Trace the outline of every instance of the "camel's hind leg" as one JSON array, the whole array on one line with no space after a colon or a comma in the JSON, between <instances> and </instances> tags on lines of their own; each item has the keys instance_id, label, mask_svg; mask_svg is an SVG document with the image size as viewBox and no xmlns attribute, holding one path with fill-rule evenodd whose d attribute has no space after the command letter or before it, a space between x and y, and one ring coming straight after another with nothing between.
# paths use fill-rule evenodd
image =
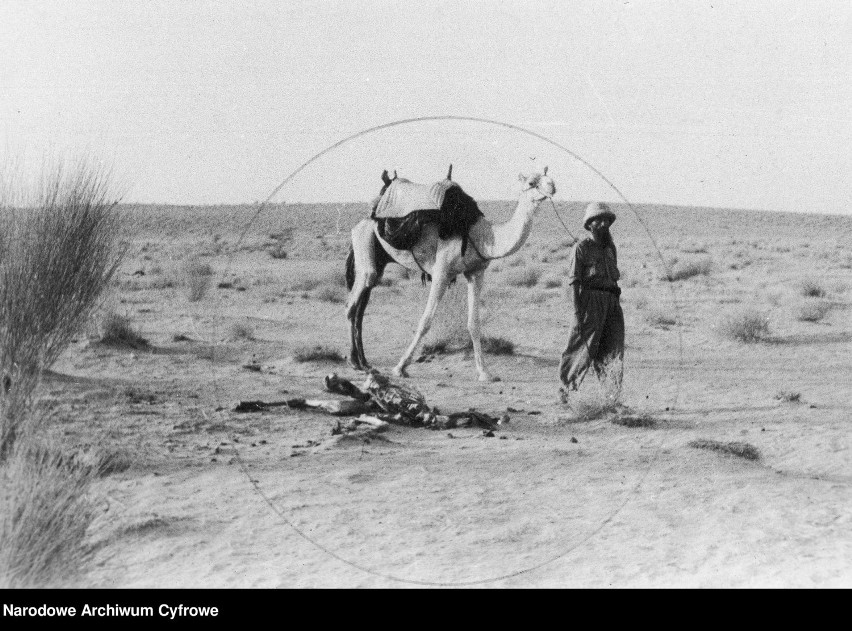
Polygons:
<instances>
[{"instance_id":1,"label":"camel's hind leg","mask_svg":"<svg viewBox=\"0 0 852 631\"><path fill-rule=\"evenodd\" d=\"M468 329L471 337L474 353L476 367L479 381L489 382L494 381L500 381L499 377L492 376L485 368L481 346L480 315L480 300L484 277L484 269L469 276L466 274L468 293Z\"/></svg>"},{"instance_id":2,"label":"camel's hind leg","mask_svg":"<svg viewBox=\"0 0 852 631\"><path fill-rule=\"evenodd\" d=\"M372 288L368 287L362 293L357 307L354 319L351 323L353 335L353 348L352 353L356 355L356 360L353 365L357 365L362 370L369 370L371 367L367 361L363 350L362 327L363 319L366 308L368 304ZM350 357L350 363L352 363L352 357Z\"/></svg>"},{"instance_id":3,"label":"camel's hind leg","mask_svg":"<svg viewBox=\"0 0 852 631\"><path fill-rule=\"evenodd\" d=\"M365 370L369 368L364 354L362 336L362 322L372 289L377 283L388 261L388 257L378 243L373 232L374 222L365 218L352 229L352 247L347 262L347 284L350 290L346 310L346 314L350 327L350 345L349 362L352 367L358 370Z\"/></svg>"}]
</instances>

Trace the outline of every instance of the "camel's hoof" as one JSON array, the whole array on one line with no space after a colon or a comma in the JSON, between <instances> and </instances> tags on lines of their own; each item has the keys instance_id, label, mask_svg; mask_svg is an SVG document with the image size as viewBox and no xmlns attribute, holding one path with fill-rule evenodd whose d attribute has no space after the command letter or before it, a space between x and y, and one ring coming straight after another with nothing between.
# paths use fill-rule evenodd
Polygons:
<instances>
[{"instance_id":1,"label":"camel's hoof","mask_svg":"<svg viewBox=\"0 0 852 631\"><path fill-rule=\"evenodd\" d=\"M399 378L407 378L410 376L405 368L394 367L393 371L393 375Z\"/></svg>"},{"instance_id":2,"label":"camel's hoof","mask_svg":"<svg viewBox=\"0 0 852 631\"><path fill-rule=\"evenodd\" d=\"M477 379L481 382L497 382L501 381L500 377L492 375L488 373L481 373Z\"/></svg>"},{"instance_id":3,"label":"camel's hoof","mask_svg":"<svg viewBox=\"0 0 852 631\"><path fill-rule=\"evenodd\" d=\"M347 359L347 364L353 369L357 371L361 371L365 370L360 363L356 361L351 358Z\"/></svg>"}]
</instances>

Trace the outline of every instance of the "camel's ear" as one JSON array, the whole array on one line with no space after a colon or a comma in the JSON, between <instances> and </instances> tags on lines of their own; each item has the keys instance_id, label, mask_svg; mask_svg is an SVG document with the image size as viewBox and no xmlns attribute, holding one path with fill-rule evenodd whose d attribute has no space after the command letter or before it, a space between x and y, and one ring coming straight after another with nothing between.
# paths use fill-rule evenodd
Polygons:
<instances>
[{"instance_id":1,"label":"camel's ear","mask_svg":"<svg viewBox=\"0 0 852 631\"><path fill-rule=\"evenodd\" d=\"M548 167L549 166L545 166L543 169L543 175L547 175Z\"/></svg>"},{"instance_id":2,"label":"camel's ear","mask_svg":"<svg viewBox=\"0 0 852 631\"><path fill-rule=\"evenodd\" d=\"M381 178L383 182L385 185L389 185L391 181L389 177L387 169L382 172Z\"/></svg>"},{"instance_id":3,"label":"camel's ear","mask_svg":"<svg viewBox=\"0 0 852 631\"><path fill-rule=\"evenodd\" d=\"M450 164L449 167L447 177L446 179L448 180L452 180L452 164Z\"/></svg>"},{"instance_id":4,"label":"camel's ear","mask_svg":"<svg viewBox=\"0 0 852 631\"><path fill-rule=\"evenodd\" d=\"M397 172L398 171L394 170L394 175L393 180L397 179L398 177Z\"/></svg>"}]
</instances>

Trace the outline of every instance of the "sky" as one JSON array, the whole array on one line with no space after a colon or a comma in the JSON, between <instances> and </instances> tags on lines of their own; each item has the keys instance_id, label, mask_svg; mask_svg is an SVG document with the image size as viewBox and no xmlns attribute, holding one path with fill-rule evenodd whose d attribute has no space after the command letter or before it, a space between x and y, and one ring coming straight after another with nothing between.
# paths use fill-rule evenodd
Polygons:
<instances>
[{"instance_id":1,"label":"sky","mask_svg":"<svg viewBox=\"0 0 852 631\"><path fill-rule=\"evenodd\" d=\"M513 198L518 175L548 166L557 186L557 199L618 201L805 212L852 214L852 5L848 1L576 0L569 2L356 1L348 2L77 0L2 0L0 16L0 160L37 164L44 155L89 155L108 164L125 187L127 202L189 204L243 203L266 200L298 167L337 143L368 129L407 119L448 116L488 119L496 123L445 120L404 123L358 136L319 156L272 196L274 201L361 201L377 194L383 168L422 183L442 179L452 162L455 180L477 199ZM494 123L508 124L547 138L550 142Z\"/></svg>"}]
</instances>

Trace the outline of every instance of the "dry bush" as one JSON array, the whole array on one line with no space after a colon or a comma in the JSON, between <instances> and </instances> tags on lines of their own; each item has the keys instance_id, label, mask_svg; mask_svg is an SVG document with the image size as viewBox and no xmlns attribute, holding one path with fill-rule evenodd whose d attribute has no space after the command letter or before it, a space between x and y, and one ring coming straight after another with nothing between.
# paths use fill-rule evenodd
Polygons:
<instances>
[{"instance_id":1,"label":"dry bush","mask_svg":"<svg viewBox=\"0 0 852 631\"><path fill-rule=\"evenodd\" d=\"M312 361L321 361L342 362L345 358L335 349L321 345L300 347L294 351L293 359L297 362L302 363Z\"/></svg>"},{"instance_id":2,"label":"dry bush","mask_svg":"<svg viewBox=\"0 0 852 631\"><path fill-rule=\"evenodd\" d=\"M38 184L28 185L15 176L0 171L0 372L5 385L0 390L0 462L25 423L38 421L28 411L41 372L52 365L93 311L99 298L108 286L126 250L119 242L121 222L106 171L85 160L69 165L62 163L46 168Z\"/></svg>"},{"instance_id":3,"label":"dry bush","mask_svg":"<svg viewBox=\"0 0 852 631\"><path fill-rule=\"evenodd\" d=\"M775 399L787 402L792 402L799 403L801 398L801 393L797 392L780 390L776 393L774 397Z\"/></svg>"},{"instance_id":4,"label":"dry bush","mask_svg":"<svg viewBox=\"0 0 852 631\"><path fill-rule=\"evenodd\" d=\"M516 347L515 343L505 338L497 336L481 336L481 345L483 352L494 355L514 355ZM470 346L472 349L472 341Z\"/></svg>"},{"instance_id":5,"label":"dry bush","mask_svg":"<svg viewBox=\"0 0 852 631\"><path fill-rule=\"evenodd\" d=\"M522 287L534 287L538 282L542 275L542 270L536 266L528 266L526 267L514 267L506 272L504 279L508 285Z\"/></svg>"},{"instance_id":6,"label":"dry bush","mask_svg":"<svg viewBox=\"0 0 852 631\"><path fill-rule=\"evenodd\" d=\"M230 326L228 338L233 341L242 340L254 340L254 329L247 323L235 323Z\"/></svg>"},{"instance_id":7,"label":"dry bush","mask_svg":"<svg viewBox=\"0 0 852 631\"><path fill-rule=\"evenodd\" d=\"M270 246L266 250L271 257L272 258L278 260L282 260L287 258L288 253L284 245L280 243L275 244Z\"/></svg>"},{"instance_id":8,"label":"dry bush","mask_svg":"<svg viewBox=\"0 0 852 631\"><path fill-rule=\"evenodd\" d=\"M677 318L673 315L659 308L654 308L645 312L643 315L645 322L651 326L663 328L676 325L678 324Z\"/></svg>"},{"instance_id":9,"label":"dry bush","mask_svg":"<svg viewBox=\"0 0 852 631\"><path fill-rule=\"evenodd\" d=\"M577 420L595 420L617 411L621 406L621 379L623 372L623 361L617 358L613 358L605 362L598 379L598 383L590 389L569 394L568 404Z\"/></svg>"},{"instance_id":10,"label":"dry bush","mask_svg":"<svg viewBox=\"0 0 852 631\"><path fill-rule=\"evenodd\" d=\"M562 279L558 277L554 276L548 276L543 279L542 283L545 289L549 289L554 288L558 288L562 286Z\"/></svg>"},{"instance_id":11,"label":"dry bush","mask_svg":"<svg viewBox=\"0 0 852 631\"><path fill-rule=\"evenodd\" d=\"M325 285L319 287L314 294L316 298L322 301L336 304L343 303L347 297L347 293L345 289L338 286Z\"/></svg>"},{"instance_id":12,"label":"dry bush","mask_svg":"<svg viewBox=\"0 0 852 631\"><path fill-rule=\"evenodd\" d=\"M102 319L101 324L101 333L99 341L103 345L121 348L128 348L142 350L150 348L150 343L144 338L140 334L133 325L129 317L112 312L107 312Z\"/></svg>"},{"instance_id":13,"label":"dry bush","mask_svg":"<svg viewBox=\"0 0 852 631\"><path fill-rule=\"evenodd\" d=\"M744 458L751 460L756 460L760 459L760 454L757 448L748 443L740 442L723 442L705 439L696 439L688 443L688 446L695 448L715 451Z\"/></svg>"},{"instance_id":14,"label":"dry bush","mask_svg":"<svg viewBox=\"0 0 852 631\"><path fill-rule=\"evenodd\" d=\"M828 313L832 306L830 302L825 300L820 300L816 301L807 301L800 304L796 310L796 319L800 321L815 322L821 321Z\"/></svg>"},{"instance_id":15,"label":"dry bush","mask_svg":"<svg viewBox=\"0 0 852 631\"><path fill-rule=\"evenodd\" d=\"M612 423L621 426L631 428L653 428L657 426L657 420L647 413L641 413L643 414L618 416L612 419Z\"/></svg>"},{"instance_id":16,"label":"dry bush","mask_svg":"<svg viewBox=\"0 0 852 631\"><path fill-rule=\"evenodd\" d=\"M709 257L690 261L684 261L674 264L671 270L663 280L675 281L682 280L696 276L709 274L713 266L712 260Z\"/></svg>"},{"instance_id":17,"label":"dry bush","mask_svg":"<svg viewBox=\"0 0 852 631\"><path fill-rule=\"evenodd\" d=\"M328 270L324 272L310 272L301 277L289 279L284 282L284 291L299 292L297 291L306 292L312 291L322 286L340 287L345 288L346 286L345 275L338 270Z\"/></svg>"},{"instance_id":18,"label":"dry bush","mask_svg":"<svg viewBox=\"0 0 852 631\"><path fill-rule=\"evenodd\" d=\"M745 308L724 316L718 327L719 332L725 337L747 343L753 343L769 339L769 318L765 313L753 308Z\"/></svg>"},{"instance_id":19,"label":"dry bush","mask_svg":"<svg viewBox=\"0 0 852 631\"><path fill-rule=\"evenodd\" d=\"M0 581L0 588L43 587L60 587L73 585L82 575L91 551L84 544L86 532L96 516L96 511L89 497L91 485L99 469L84 465L52 445L35 443L29 434L16 442L0 471Z\"/></svg>"},{"instance_id":20,"label":"dry bush","mask_svg":"<svg viewBox=\"0 0 852 631\"><path fill-rule=\"evenodd\" d=\"M211 283L213 274L213 269L209 264L201 262L197 257L193 257L184 262L183 267L183 275L186 286L188 299L192 302L200 301L206 293Z\"/></svg>"},{"instance_id":21,"label":"dry bush","mask_svg":"<svg viewBox=\"0 0 852 631\"><path fill-rule=\"evenodd\" d=\"M822 298L826 296L826 290L816 281L811 279L807 279L801 282L800 289L801 295L807 297L813 297Z\"/></svg>"},{"instance_id":22,"label":"dry bush","mask_svg":"<svg viewBox=\"0 0 852 631\"><path fill-rule=\"evenodd\" d=\"M704 244L689 244L681 247L681 252L693 254L704 254L708 253L708 247Z\"/></svg>"}]
</instances>

